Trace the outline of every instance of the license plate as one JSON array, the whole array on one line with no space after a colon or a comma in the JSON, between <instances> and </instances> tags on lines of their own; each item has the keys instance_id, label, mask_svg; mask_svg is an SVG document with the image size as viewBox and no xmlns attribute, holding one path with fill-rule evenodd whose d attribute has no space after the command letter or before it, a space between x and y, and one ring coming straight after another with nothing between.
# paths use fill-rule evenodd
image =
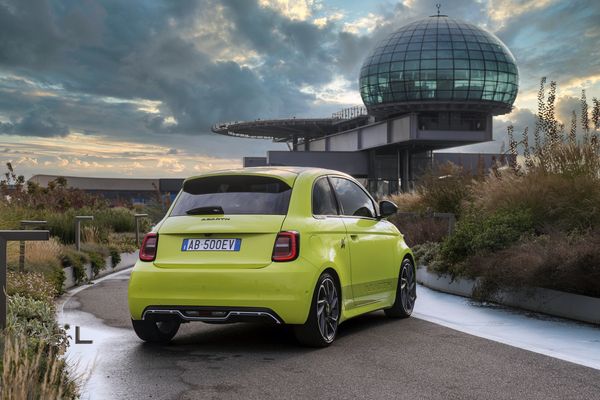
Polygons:
<instances>
[{"instance_id":1,"label":"license plate","mask_svg":"<svg viewBox=\"0 0 600 400\"><path fill-rule=\"evenodd\" d=\"M237 238L233 239L214 239L184 239L183 241L181 250L184 251L239 251L241 246L241 239Z\"/></svg>"}]
</instances>

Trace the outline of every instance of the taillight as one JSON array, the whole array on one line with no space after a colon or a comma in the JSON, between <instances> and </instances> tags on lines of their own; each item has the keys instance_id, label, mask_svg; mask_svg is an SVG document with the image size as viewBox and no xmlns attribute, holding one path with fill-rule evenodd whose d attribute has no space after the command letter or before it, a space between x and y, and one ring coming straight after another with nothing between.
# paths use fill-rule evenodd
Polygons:
<instances>
[{"instance_id":1,"label":"taillight","mask_svg":"<svg viewBox=\"0 0 600 400\"><path fill-rule=\"evenodd\" d=\"M139 253L139 257L141 261L154 261L156 257L157 248L158 240L158 233L149 233L145 235L145 236L142 242L141 247Z\"/></svg>"},{"instance_id":2,"label":"taillight","mask_svg":"<svg viewBox=\"0 0 600 400\"><path fill-rule=\"evenodd\" d=\"M289 231L284 232L279 232L277 237L275 241L275 245L273 251L272 260L280 262L285 261L290 261L294 260L298 257L299 249L299 235L297 232Z\"/></svg>"}]
</instances>

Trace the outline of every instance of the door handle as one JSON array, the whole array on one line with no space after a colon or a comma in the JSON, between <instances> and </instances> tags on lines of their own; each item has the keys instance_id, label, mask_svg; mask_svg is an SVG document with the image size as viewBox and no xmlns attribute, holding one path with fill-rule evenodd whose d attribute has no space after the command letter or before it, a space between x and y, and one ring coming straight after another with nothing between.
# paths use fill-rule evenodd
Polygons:
<instances>
[{"instance_id":1,"label":"door handle","mask_svg":"<svg viewBox=\"0 0 600 400\"><path fill-rule=\"evenodd\" d=\"M352 240L357 240L358 236L357 234L351 234L350 237Z\"/></svg>"},{"instance_id":2,"label":"door handle","mask_svg":"<svg viewBox=\"0 0 600 400\"><path fill-rule=\"evenodd\" d=\"M343 237L341 240L341 248L345 248L346 242L345 244L345 240Z\"/></svg>"}]
</instances>

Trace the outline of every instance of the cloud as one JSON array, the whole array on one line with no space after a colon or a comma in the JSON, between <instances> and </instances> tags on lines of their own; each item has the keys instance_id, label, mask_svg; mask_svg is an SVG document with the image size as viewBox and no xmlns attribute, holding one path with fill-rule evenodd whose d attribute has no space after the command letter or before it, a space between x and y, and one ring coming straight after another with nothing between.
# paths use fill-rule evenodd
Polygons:
<instances>
[{"instance_id":1,"label":"cloud","mask_svg":"<svg viewBox=\"0 0 600 400\"><path fill-rule=\"evenodd\" d=\"M592 0L584 0L573 2L538 2L538 6L520 8L512 2L514 9L521 12L514 13L507 19L496 33L504 41L514 54L520 71L520 90L530 91L535 90L542 76L546 76L551 80L556 80L561 90L569 90L571 86L575 86L574 94L579 91L586 77L596 77L600 68L600 50L598 43L600 12L600 3ZM590 84L598 79L589 79Z\"/></svg>"},{"instance_id":2,"label":"cloud","mask_svg":"<svg viewBox=\"0 0 600 400\"><path fill-rule=\"evenodd\" d=\"M259 4L264 7L269 7L276 10L288 18L295 20L307 20L312 14L313 9L315 5L315 0L259 0Z\"/></svg>"},{"instance_id":3,"label":"cloud","mask_svg":"<svg viewBox=\"0 0 600 400\"><path fill-rule=\"evenodd\" d=\"M38 158L39 166L49 161L53 167L77 168L76 160L89 163L88 169L103 171L96 163L134 171L138 164L154 169L161 158L174 158L186 168L181 173L209 165L218 166L217 160L206 163L191 159L192 155L218 155L229 162L242 155L264 155L264 150L284 148L281 144L217 136L209 132L213 122L296 116L323 116L358 101L357 77L363 58L387 35L409 22L436 13L435 2L411 0L399 2L345 2L342 10L319 0L246 0L148 1L71 0L5 0L0 2L0 141L10 141L14 151L49 150L53 145L41 139L61 137L61 158ZM508 122L524 125L530 116L525 110L535 108L535 94L541 75L557 81L564 96L579 96L581 87L600 89L600 46L600 3L590 0L577 1L457 0L440 11L494 31L515 54L521 72L521 91L517 99L518 108L508 116L495 119L495 137L501 139ZM571 100L558 99L556 112L570 118ZM127 143L127 150L110 148L110 142ZM182 167L165 161L163 165L173 171ZM17 147L16 143L26 137L27 145ZM107 161L114 156L118 162Z\"/></svg>"},{"instance_id":4,"label":"cloud","mask_svg":"<svg viewBox=\"0 0 600 400\"><path fill-rule=\"evenodd\" d=\"M47 109L39 108L35 108L27 113L26 115L19 120L12 122L0 122L0 133L21 135L26 136L39 136L43 137L56 136L66 136L69 132L69 128L57 120Z\"/></svg>"}]
</instances>

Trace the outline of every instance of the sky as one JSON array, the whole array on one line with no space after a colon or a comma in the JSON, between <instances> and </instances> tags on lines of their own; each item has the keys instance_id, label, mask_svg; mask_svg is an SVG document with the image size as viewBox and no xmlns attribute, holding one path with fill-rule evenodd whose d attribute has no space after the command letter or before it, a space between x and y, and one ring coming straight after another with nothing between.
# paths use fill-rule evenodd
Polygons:
<instances>
[{"instance_id":1,"label":"sky","mask_svg":"<svg viewBox=\"0 0 600 400\"><path fill-rule=\"evenodd\" d=\"M579 110L580 91L585 88L588 99L600 96L600 2L596 0L555 1L549 0L296 0L155 0L0 0L0 163L12 162L19 175L48 174L115 177L184 177L215 169L241 166L241 156L264 156L268 150L282 150L288 147L265 140L230 138L211 133L210 127L217 122L306 116L325 117L342 108L362 104L358 90L358 74L363 60L381 39L407 23L436 13L435 3L442 3L441 11L453 18L471 22L495 34L510 48L519 66L520 88L512 113L494 119L495 142L463 148L459 151L499 151L507 125L513 124L517 133L526 126L533 127L540 77L558 81L557 114L567 124L572 110Z\"/></svg>"}]
</instances>

